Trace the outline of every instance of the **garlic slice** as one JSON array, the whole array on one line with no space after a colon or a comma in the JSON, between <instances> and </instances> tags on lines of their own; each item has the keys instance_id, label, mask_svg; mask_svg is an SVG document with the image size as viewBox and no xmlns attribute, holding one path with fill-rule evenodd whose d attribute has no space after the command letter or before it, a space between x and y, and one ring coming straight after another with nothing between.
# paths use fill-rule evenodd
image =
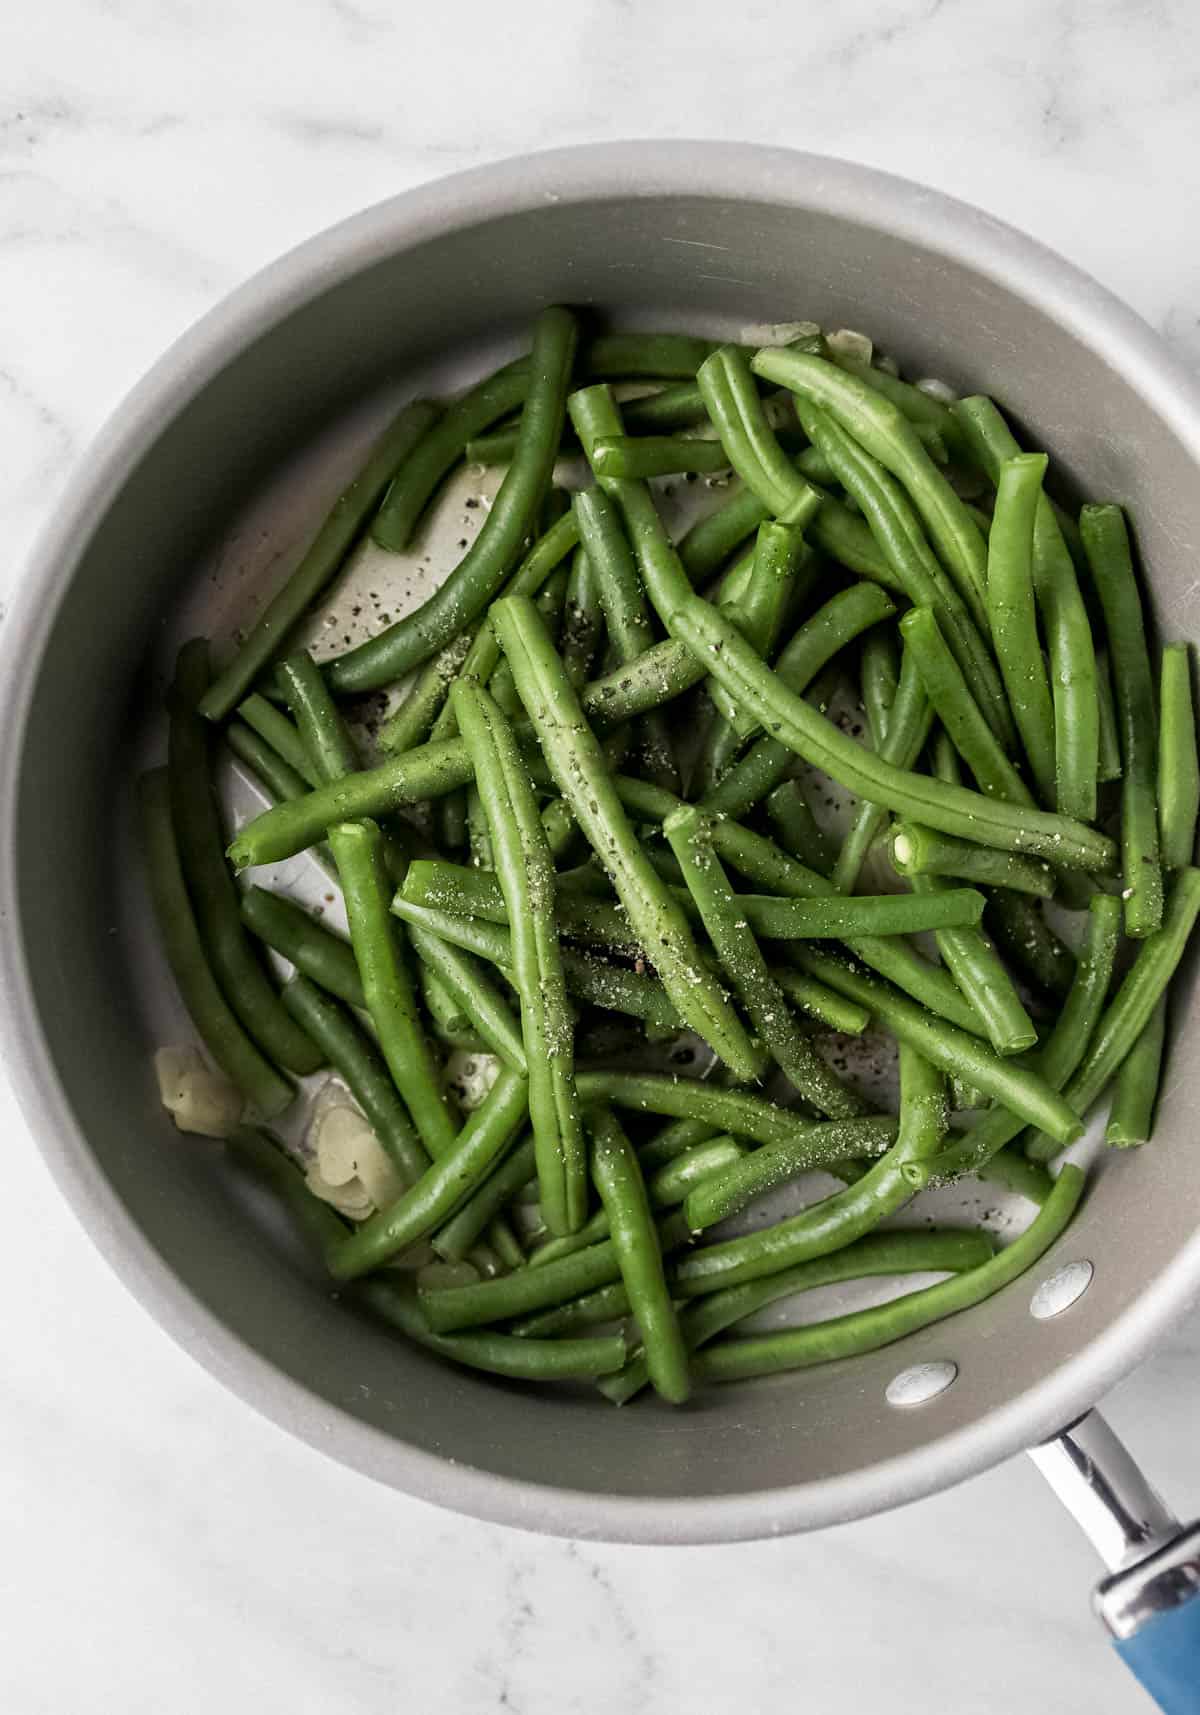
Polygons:
<instances>
[{"instance_id":1,"label":"garlic slice","mask_svg":"<svg viewBox=\"0 0 1200 1715\"><path fill-rule=\"evenodd\" d=\"M198 1049L191 1045L161 1047L155 1054L154 1063L160 1099L180 1131L219 1139L228 1138L241 1121L244 1105L243 1096L224 1075L210 1066Z\"/></svg>"}]
</instances>

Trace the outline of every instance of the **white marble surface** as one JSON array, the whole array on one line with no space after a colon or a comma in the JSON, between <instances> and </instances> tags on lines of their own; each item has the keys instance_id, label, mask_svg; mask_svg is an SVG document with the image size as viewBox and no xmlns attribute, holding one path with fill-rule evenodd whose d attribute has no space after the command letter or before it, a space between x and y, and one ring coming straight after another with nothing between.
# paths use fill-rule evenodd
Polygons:
<instances>
[{"instance_id":1,"label":"white marble surface","mask_svg":"<svg viewBox=\"0 0 1200 1715\"><path fill-rule=\"evenodd\" d=\"M1200 14L1185 0L841 0L840 6L601 0L398 7L371 0L39 0L0 21L0 509L6 535L0 598L19 578L22 555L95 429L159 349L224 292L284 247L362 204L450 169L532 146L631 135L721 135L817 148L883 165L964 195L1053 243L1119 290L1199 364ZM340 1470L255 1418L177 1351L112 1280L57 1199L10 1098L0 1095L7 1167L0 1289L7 1309L0 1397L0 1708L8 1715L390 1712L674 1712L690 1704L713 1715L799 1706L828 1715L864 1710L1115 1712L1149 1707L1112 1661L1086 1610L1092 1558L1022 1462L913 1509L816 1538L711 1550L643 1551L545 1542L438 1513ZM1200 1420L1200 1326L1193 1321L1111 1400L1111 1414L1181 1509L1200 1514L1200 1463L1188 1427Z\"/></svg>"}]
</instances>

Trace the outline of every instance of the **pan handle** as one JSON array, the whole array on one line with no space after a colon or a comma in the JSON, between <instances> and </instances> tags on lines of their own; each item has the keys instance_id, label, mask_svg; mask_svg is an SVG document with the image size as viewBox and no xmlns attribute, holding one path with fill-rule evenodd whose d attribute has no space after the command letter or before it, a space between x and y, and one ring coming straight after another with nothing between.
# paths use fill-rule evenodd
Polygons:
<instances>
[{"instance_id":1,"label":"pan handle","mask_svg":"<svg viewBox=\"0 0 1200 1715\"><path fill-rule=\"evenodd\" d=\"M1183 1527L1147 1481L1129 1452L1098 1413L1090 1412L1055 1438L1030 1451L1036 1465L1098 1551L1110 1571L1094 1591L1093 1606L1113 1636L1116 1650L1167 1715L1196 1715L1200 1710L1200 1522Z\"/></svg>"}]
</instances>

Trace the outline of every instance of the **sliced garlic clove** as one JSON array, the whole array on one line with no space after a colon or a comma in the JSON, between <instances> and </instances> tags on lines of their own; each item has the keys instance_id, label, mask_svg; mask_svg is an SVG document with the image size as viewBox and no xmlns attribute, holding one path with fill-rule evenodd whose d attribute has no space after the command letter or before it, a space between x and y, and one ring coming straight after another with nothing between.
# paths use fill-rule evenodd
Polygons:
<instances>
[{"instance_id":1,"label":"sliced garlic clove","mask_svg":"<svg viewBox=\"0 0 1200 1715\"><path fill-rule=\"evenodd\" d=\"M210 1066L198 1049L190 1045L161 1047L154 1056L155 1072L161 1101L180 1131L213 1138L228 1138L241 1122L244 1106L243 1096L224 1075Z\"/></svg>"}]
</instances>

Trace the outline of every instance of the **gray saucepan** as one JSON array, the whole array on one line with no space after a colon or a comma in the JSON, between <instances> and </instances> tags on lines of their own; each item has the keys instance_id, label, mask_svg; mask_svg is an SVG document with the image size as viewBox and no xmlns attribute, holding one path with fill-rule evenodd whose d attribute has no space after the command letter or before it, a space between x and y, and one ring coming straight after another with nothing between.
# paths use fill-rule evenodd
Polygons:
<instances>
[{"instance_id":1,"label":"gray saucepan","mask_svg":"<svg viewBox=\"0 0 1200 1715\"><path fill-rule=\"evenodd\" d=\"M1037 1272L976 1309L875 1354L772 1382L718 1390L679 1415L648 1402L621 1413L578 1392L549 1398L458 1372L347 1314L281 1245L260 1242L261 1212L241 1200L215 1152L181 1145L157 1104L148 1059L171 1030L154 1016L158 956L145 927L127 827L130 766L171 645L191 625L229 633L257 576L277 576L313 503L353 461L390 402L421 387L459 383L515 343L546 301L598 306L616 322L734 334L747 324L804 318L866 329L911 372L995 395L1077 492L1127 503L1162 634L1200 633L1200 393L1150 330L1098 285L1021 234L939 194L852 164L756 147L678 143L588 147L500 163L398 196L313 239L253 279L186 335L135 390L77 471L28 571L3 641L4 742L0 756L0 978L10 1069L53 1173L88 1232L151 1313L214 1374L268 1416L335 1457L402 1490L488 1519L571 1536L676 1543L737 1539L818 1527L912 1500L1080 1425L1039 1456L1076 1488L1075 1510L1110 1519L1097 1470L1126 1511L1103 1546L1117 1572L1139 1561L1138 1597L1109 1601L1117 1635L1146 1604L1146 1555L1178 1595L1200 1587L1196 1538L1186 1552L1088 1408L1180 1318L1200 1288L1200 1061L1187 1050L1200 1026L1191 971L1174 992L1171 1071L1152 1148L1102 1157L1077 1220ZM889 1402L889 1383L913 1365L954 1363L955 1383L918 1408ZM1067 1264L1091 1263L1088 1289L1061 1315L1031 1315L1034 1289Z\"/></svg>"}]
</instances>

